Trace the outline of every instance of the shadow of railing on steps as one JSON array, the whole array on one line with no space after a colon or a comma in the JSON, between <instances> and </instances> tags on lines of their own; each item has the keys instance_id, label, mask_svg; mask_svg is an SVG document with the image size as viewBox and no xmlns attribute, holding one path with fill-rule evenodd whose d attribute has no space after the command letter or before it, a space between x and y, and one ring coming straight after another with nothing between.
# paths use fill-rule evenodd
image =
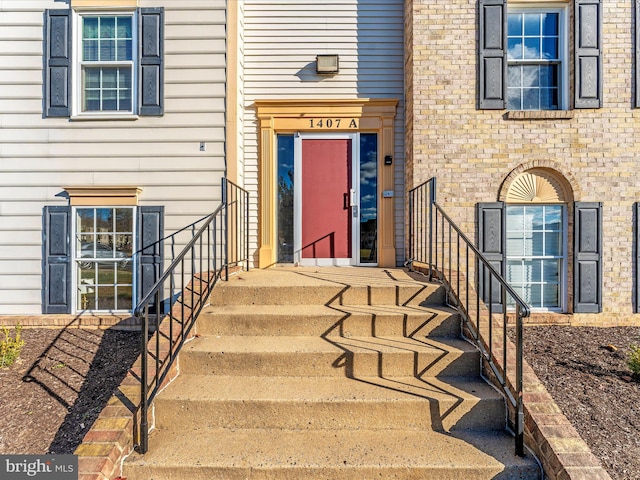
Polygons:
<instances>
[{"instance_id":1,"label":"shadow of railing on steps","mask_svg":"<svg viewBox=\"0 0 640 480\"><path fill-rule=\"evenodd\" d=\"M376 325L378 321L378 315L367 308L366 314L370 316L370 329L364 337L370 339L357 338L346 332L346 326L354 314L354 306L346 307L343 303L353 287L349 282L351 275L343 276L339 279L329 274L325 276L317 272L313 274L298 273L301 275L324 279L337 285L341 289L324 305L343 316L319 336L323 339L343 352L332 364L333 368L344 369L345 376L350 379L365 384L386 389L400 394L425 400L429 403L429 427L435 431L445 431L444 424L462 403L464 399L454 392L439 385L427 372L447 357L449 353L447 349L420 336L419 332L432 321L437 321L438 316L435 312L427 318L422 318L419 324L409 328L406 310L401 327L401 335L393 339L394 335L388 338L378 335ZM387 375L383 370L384 357L390 354L409 353L414 362L406 377L401 376ZM376 369L369 375L362 375L356 372L355 364L356 352L368 352L376 357ZM422 286L401 300L396 289L396 303L391 311L397 314L396 305L411 310L411 303L428 292L430 288ZM417 361L420 356L420 346L427 346L433 350L441 352L428 364L421 364ZM445 411L441 411L441 397L448 397L451 404ZM394 282L400 281L388 271L384 272ZM377 304L376 309L384 315L384 306ZM424 316L424 307L416 308L416 312ZM368 305L372 305L368 284ZM439 373L446 375L445 369ZM362 279L356 275L352 278ZM398 339L411 340L406 342Z\"/></svg>"},{"instance_id":2,"label":"shadow of railing on steps","mask_svg":"<svg viewBox=\"0 0 640 480\"><path fill-rule=\"evenodd\" d=\"M436 178L431 179L409 191L409 258L407 262L411 270L420 271L428 275L430 280L441 281L446 290L448 303L458 308L464 319L465 329L480 350L496 381L511 404L514 415L511 426L515 434L516 455L524 456L523 361L523 319L530 315L529 307L503 277L492 262L486 258L451 219L436 201ZM511 321L515 327L515 353L508 349L507 328Z\"/></svg>"},{"instance_id":3,"label":"shadow of railing on steps","mask_svg":"<svg viewBox=\"0 0 640 480\"><path fill-rule=\"evenodd\" d=\"M222 182L222 203L204 220L203 224L155 284L135 308L134 314L140 321L142 331L141 350L139 365L140 401L134 417L134 442L137 453L146 453L148 449L149 419L149 408L156 395L171 379L177 355L188 338L199 314L218 280L228 279L231 269L249 270L248 213L248 192L224 178Z\"/></svg>"}]
</instances>

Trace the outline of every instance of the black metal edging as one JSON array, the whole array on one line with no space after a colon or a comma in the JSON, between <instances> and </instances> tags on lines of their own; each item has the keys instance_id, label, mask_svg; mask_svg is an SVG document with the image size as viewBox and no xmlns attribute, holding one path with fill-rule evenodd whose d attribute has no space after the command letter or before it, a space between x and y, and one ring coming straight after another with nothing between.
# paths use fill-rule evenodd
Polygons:
<instances>
[{"instance_id":1,"label":"black metal edging","mask_svg":"<svg viewBox=\"0 0 640 480\"><path fill-rule=\"evenodd\" d=\"M229 265L245 267L249 270L248 219L249 205L249 193L223 177L222 182L222 202L211 214L204 218L204 223L134 309L134 316L141 320L140 402L135 414L134 429L134 449L140 453L146 453L149 447L148 442L149 424L148 420L149 408L171 368L209 295L224 270L224 278L229 279ZM170 285L168 313L169 327L168 341L169 349L166 357L161 360L160 341L160 326L165 314L161 300L165 293L165 284L168 280ZM149 356L150 318L154 319L155 335L155 351L152 355L155 365L150 373ZM179 337L174 344L173 322L177 320L181 329ZM185 281L185 261L190 259L191 275L189 280ZM181 298L180 314L174 317L173 306ZM179 267L179 295L173 295L176 290L175 274ZM231 259L229 245L234 240L233 255ZM223 257L218 264L218 250ZM155 305L155 312L151 312L150 305ZM230 215L235 215L234 221L229 221ZM222 230L218 239L218 229ZM203 249L206 241L206 254ZM195 248L199 242L199 249ZM204 265L206 255L206 267Z\"/></svg>"},{"instance_id":2,"label":"black metal edging","mask_svg":"<svg viewBox=\"0 0 640 480\"><path fill-rule=\"evenodd\" d=\"M476 255L480 259L483 264L501 284L509 294L523 310L522 314L524 318L530 316L530 308L518 295L515 291L502 276L489 262L483 255L457 226L437 203L433 203L439 213L444 217L451 226L460 236Z\"/></svg>"},{"instance_id":3,"label":"black metal edging","mask_svg":"<svg viewBox=\"0 0 640 480\"><path fill-rule=\"evenodd\" d=\"M439 281L445 286L448 298L454 299L467 324L477 345L503 389L505 394L515 408L515 449L517 455L524 456L523 362L523 318L530 316L530 308L436 202L436 179L432 178L409 191L409 247L410 257L408 263L418 262L428 265L430 281L437 273ZM480 289L476 293L476 319L475 326L469 315L469 253L470 249L476 258L475 279L476 286L481 285L480 270L488 272L488 299L489 325L488 352L482 345L480 330ZM503 317L503 373L501 373L493 361L493 279L499 283ZM515 302L516 334L516 346L515 385L510 386L516 391L511 393L507 379L507 307L507 293ZM461 272L460 239L465 244L466 260L466 310L460 304L460 276ZM452 252L454 245L452 238L452 229L456 234L456 244L457 280L455 288L451 281L453 264ZM428 242L428 258L424 258L424 245L415 245L426 227L428 233L423 241ZM428 221L422 222L424 197L428 198ZM442 266L438 262L438 249L440 245L442 254ZM448 248L448 278L444 275L447 271L445 252ZM448 243L445 239L445 220L448 227ZM441 222L441 240L438 235L439 226L438 215Z\"/></svg>"}]
</instances>

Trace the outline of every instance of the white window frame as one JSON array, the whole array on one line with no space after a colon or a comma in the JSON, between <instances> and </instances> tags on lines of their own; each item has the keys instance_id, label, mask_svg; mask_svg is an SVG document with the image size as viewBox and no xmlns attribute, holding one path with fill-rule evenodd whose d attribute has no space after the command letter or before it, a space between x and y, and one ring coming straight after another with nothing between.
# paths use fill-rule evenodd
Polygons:
<instances>
[{"instance_id":1,"label":"white window frame","mask_svg":"<svg viewBox=\"0 0 640 480\"><path fill-rule=\"evenodd\" d=\"M569 43L568 6L559 6L558 3L542 3L512 4L509 2L507 6L507 20L509 14L526 13L559 13L558 24L559 30L558 35L559 39L558 46L559 78L558 99L558 110L566 110L569 108L568 104L569 92L569 74L568 61L569 57L568 50ZM512 60L508 59L508 43L507 45L507 66L519 64L541 64L540 60ZM508 88L508 72L507 74L507 90Z\"/></svg>"},{"instance_id":2,"label":"white window frame","mask_svg":"<svg viewBox=\"0 0 640 480\"><path fill-rule=\"evenodd\" d=\"M560 259L561 263L559 270L559 306L551 308L543 307L530 307L533 312L555 312L559 313L567 311L568 296L567 298L568 286L568 214L567 206L565 204L541 203L526 203L522 204L514 203L505 204L505 213L507 224L509 220L508 213L508 207L529 207L560 206L562 209L562 229L561 233L562 247L562 254L560 257L542 256L530 256L526 258L536 259ZM505 269L507 267L509 260L520 259L525 258L523 255L510 255L507 247L506 249L505 258ZM505 231L505 237L509 234Z\"/></svg>"},{"instance_id":3,"label":"white window frame","mask_svg":"<svg viewBox=\"0 0 640 480\"><path fill-rule=\"evenodd\" d=\"M116 117L116 118L137 116L138 94L138 39L139 35L138 28L138 15L136 10L126 9L128 10L99 10L73 11L72 34L73 47L72 52L72 117L82 118L87 117ZM102 62L84 62L81 57L83 49L82 40L82 20L86 17L100 17L103 16L130 16L132 20L132 61ZM84 65L105 66L130 66L132 71L131 76L131 110L127 111L101 111L97 110L87 111L82 111L83 87L82 74Z\"/></svg>"},{"instance_id":4,"label":"white window frame","mask_svg":"<svg viewBox=\"0 0 640 480\"><path fill-rule=\"evenodd\" d=\"M136 247L138 239L137 228L137 219L138 209L136 206L124 205L84 205L72 207L71 234L71 245L72 293L71 297L72 307L72 312L77 314L82 313L131 313L136 306L137 292L137 273L138 255L136 251ZM132 269L132 305L131 309L120 309L116 310L102 309L85 309L79 308L78 301L78 297L80 289L80 282L78 277L77 236L77 224L76 217L78 209L102 209L100 208L121 209L128 208L132 210L132 243L133 245L131 261Z\"/></svg>"}]
</instances>

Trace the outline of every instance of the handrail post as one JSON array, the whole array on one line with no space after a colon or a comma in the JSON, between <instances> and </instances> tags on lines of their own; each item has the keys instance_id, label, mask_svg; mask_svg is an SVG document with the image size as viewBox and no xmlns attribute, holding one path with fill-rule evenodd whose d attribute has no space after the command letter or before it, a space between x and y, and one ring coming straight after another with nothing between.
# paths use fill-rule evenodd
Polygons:
<instances>
[{"instance_id":1,"label":"handrail post","mask_svg":"<svg viewBox=\"0 0 640 480\"><path fill-rule=\"evenodd\" d=\"M520 305L516 304L516 392L516 451L516 455L520 456L524 456L524 419L523 396L523 320L520 308Z\"/></svg>"},{"instance_id":2,"label":"handrail post","mask_svg":"<svg viewBox=\"0 0 640 480\"><path fill-rule=\"evenodd\" d=\"M507 330L508 324L507 301L507 295L506 288L501 284L501 300L503 315L503 347L507 345ZM506 382L507 360L508 362L507 348L503 348L503 365L505 373L505 382Z\"/></svg>"},{"instance_id":3,"label":"handrail post","mask_svg":"<svg viewBox=\"0 0 640 480\"><path fill-rule=\"evenodd\" d=\"M139 453L145 454L148 449L148 405L147 401L148 393L148 353L147 349L148 327L148 321L149 307L147 303L142 316L141 337L141 359L140 366L141 370L140 374L141 388L140 424L139 439Z\"/></svg>"},{"instance_id":4,"label":"handrail post","mask_svg":"<svg viewBox=\"0 0 640 480\"><path fill-rule=\"evenodd\" d=\"M431 179L431 187L429 193L429 204L428 208L429 222L429 280L432 281L433 279L433 205L436 199L435 194L436 185L436 181L435 177Z\"/></svg>"},{"instance_id":5,"label":"handrail post","mask_svg":"<svg viewBox=\"0 0 640 480\"><path fill-rule=\"evenodd\" d=\"M226 178L223 178L222 183L222 199L224 207L224 215L225 219L224 224L224 254L225 276L225 281L228 281L229 277L229 270L228 266L229 254L229 248L228 246L229 240L229 188Z\"/></svg>"},{"instance_id":6,"label":"handrail post","mask_svg":"<svg viewBox=\"0 0 640 480\"><path fill-rule=\"evenodd\" d=\"M412 262L414 258L414 254L415 248L414 244L415 240L414 225L414 214L415 216L414 198L415 194L412 190L409 194L408 202L409 201L409 219L408 233L409 237L408 242L408 259ZM410 265L410 269L412 270L413 265Z\"/></svg>"},{"instance_id":7,"label":"handrail post","mask_svg":"<svg viewBox=\"0 0 640 480\"><path fill-rule=\"evenodd\" d=\"M249 197L248 192L244 192L243 195L245 206L245 211L244 234L244 238L246 253L245 260L246 258L246 271L250 271L250 262L249 258L250 254L249 237L249 214L250 210L249 205Z\"/></svg>"}]
</instances>

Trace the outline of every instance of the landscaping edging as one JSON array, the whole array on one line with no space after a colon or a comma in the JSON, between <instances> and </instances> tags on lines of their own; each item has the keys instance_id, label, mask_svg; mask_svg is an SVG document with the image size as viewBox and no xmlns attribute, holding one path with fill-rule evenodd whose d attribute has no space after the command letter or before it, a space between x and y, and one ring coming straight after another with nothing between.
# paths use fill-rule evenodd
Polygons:
<instances>
[{"instance_id":1,"label":"landscaping edging","mask_svg":"<svg viewBox=\"0 0 640 480\"><path fill-rule=\"evenodd\" d=\"M610 476L550 395L529 364L523 358L523 385L524 437L525 445L538 459L548 480L611 480ZM489 329L486 323L481 325L477 334L484 350L490 358L482 354L483 374L499 391L503 391L503 387L493 371L489 361L496 367L499 373L505 380L511 392L515 392L516 347L507 337L505 346L507 367L506 372L503 365L504 351L502 345L502 338L503 314L493 314L493 329ZM454 299L461 305L480 305L481 312L488 318L489 312L477 298L477 293L473 285L469 284L466 302L460 303L459 299ZM466 280L465 275L452 269L448 280L452 286ZM515 423L516 409L509 400L505 399L508 410L508 422L511 428ZM413 269L424 276L429 274L429 266L413 264ZM475 337L463 319L463 333L468 340ZM515 317L506 319L513 324ZM434 272L434 276L438 278L438 272ZM492 341L488 342L491 334Z\"/></svg>"},{"instance_id":2,"label":"landscaping edging","mask_svg":"<svg viewBox=\"0 0 640 480\"><path fill-rule=\"evenodd\" d=\"M611 480L610 476L601 465L600 461L591 451L589 447L560 409L528 363L523 360L523 400L524 410L525 444L541 463L545 476L550 480ZM498 379L493 374L486 358L483 358L483 370L488 380L500 390ZM515 365L515 344L507 340L507 356L510 365ZM502 362L502 348L494 348L491 354L493 363L500 366ZM515 407L507 400L510 423L514 424L515 414ZM508 368L507 380L511 385L515 373Z\"/></svg>"},{"instance_id":3,"label":"landscaping edging","mask_svg":"<svg viewBox=\"0 0 640 480\"><path fill-rule=\"evenodd\" d=\"M78 458L79 480L113 480L122 478L122 465L127 456L133 453L138 421L137 416L141 390L140 381L141 361L139 357L85 436L81 444L74 453ZM163 389L179 375L179 363L177 359L170 368L159 389ZM150 345L155 345L156 335L161 334L161 339L167 329L161 327L160 331L155 333L149 340ZM149 405L149 418L150 429L154 426L153 405ZM174 336L178 336L179 332L173 331Z\"/></svg>"}]
</instances>

